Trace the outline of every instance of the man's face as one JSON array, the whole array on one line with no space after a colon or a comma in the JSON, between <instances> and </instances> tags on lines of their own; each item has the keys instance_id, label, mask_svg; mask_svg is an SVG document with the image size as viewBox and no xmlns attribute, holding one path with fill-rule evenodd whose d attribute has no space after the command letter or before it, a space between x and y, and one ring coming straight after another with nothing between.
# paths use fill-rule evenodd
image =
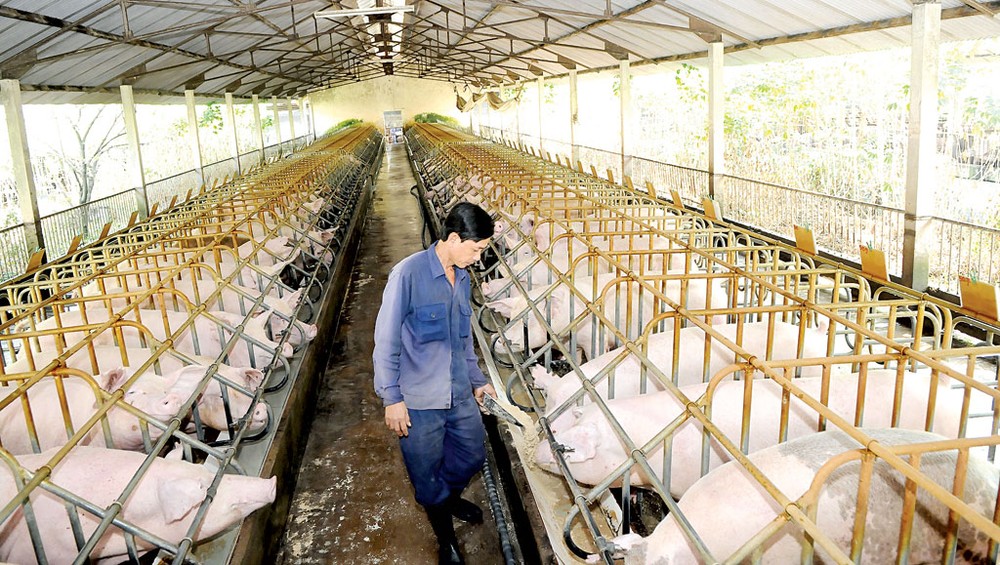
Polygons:
<instances>
[{"instance_id":1,"label":"man's face","mask_svg":"<svg viewBox=\"0 0 1000 565\"><path fill-rule=\"evenodd\" d=\"M466 240L461 240L457 233L453 233L448 236L452 246L452 251L451 255L453 260L457 266L464 269L478 261L483 250L487 248L489 244L489 238L480 241Z\"/></svg>"}]
</instances>

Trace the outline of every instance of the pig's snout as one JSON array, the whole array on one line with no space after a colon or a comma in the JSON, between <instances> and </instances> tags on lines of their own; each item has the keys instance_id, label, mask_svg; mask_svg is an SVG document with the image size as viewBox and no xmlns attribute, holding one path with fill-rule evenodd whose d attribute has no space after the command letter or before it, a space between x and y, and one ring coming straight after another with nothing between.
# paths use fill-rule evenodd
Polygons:
<instances>
[{"instance_id":1,"label":"pig's snout","mask_svg":"<svg viewBox=\"0 0 1000 565\"><path fill-rule=\"evenodd\" d=\"M255 433L265 428L269 419L267 405L262 401L257 403L250 418L249 431Z\"/></svg>"},{"instance_id":2,"label":"pig's snout","mask_svg":"<svg viewBox=\"0 0 1000 565\"><path fill-rule=\"evenodd\" d=\"M552 468L555 464L555 459L552 452L551 447L547 441L542 441L537 446L535 452L535 463L539 466L545 468Z\"/></svg>"}]
</instances>

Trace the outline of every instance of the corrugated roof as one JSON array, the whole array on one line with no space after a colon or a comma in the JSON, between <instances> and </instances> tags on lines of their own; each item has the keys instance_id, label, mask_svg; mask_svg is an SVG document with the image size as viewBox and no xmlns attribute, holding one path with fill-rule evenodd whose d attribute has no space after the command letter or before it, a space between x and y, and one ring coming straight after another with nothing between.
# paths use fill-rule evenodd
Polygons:
<instances>
[{"instance_id":1,"label":"corrugated roof","mask_svg":"<svg viewBox=\"0 0 1000 565\"><path fill-rule=\"evenodd\" d=\"M910 0L411 0L412 12L393 16L314 17L314 13L358 7L359 1L288 0L169 2L158 0L0 0L0 75L22 81L28 102L37 97L33 92L63 91L60 101L116 99L120 84L133 84L138 93L181 94L188 87L201 96L218 96L227 90L239 95L285 96L382 76L389 73L485 86L548 75L615 67L623 57L637 65L652 61L695 60L704 56L709 41L721 40L727 48L727 64L742 64L907 46L910 39L908 23L913 9ZM1000 36L999 1L942 0L942 37L945 41ZM382 5L403 6L404 0L392 0ZM359 0L363 8L375 5L371 0Z\"/></svg>"}]
</instances>

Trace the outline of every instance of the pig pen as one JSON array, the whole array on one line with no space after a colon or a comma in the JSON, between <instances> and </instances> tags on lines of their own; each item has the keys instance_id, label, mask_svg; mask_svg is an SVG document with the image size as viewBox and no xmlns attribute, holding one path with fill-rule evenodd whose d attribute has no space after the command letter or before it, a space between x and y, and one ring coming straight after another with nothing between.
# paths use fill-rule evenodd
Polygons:
<instances>
[{"instance_id":1,"label":"pig pen","mask_svg":"<svg viewBox=\"0 0 1000 565\"><path fill-rule=\"evenodd\" d=\"M526 428L502 425L522 468L517 484L536 508L537 537L562 561L690 562L786 562L790 560L846 562L918 559L996 562L999 537L997 497L997 321L883 280L874 280L858 270L658 197L654 186L635 191L629 178L621 186L506 145L461 136L442 126L416 124L406 134L430 224L461 200L479 203L499 222L488 256L473 277L479 286L477 342L502 401ZM825 430L839 431L839 449L799 479L775 472L796 465L794 458L775 465L781 445L829 445ZM923 468L920 462L946 460L944 476ZM830 477L855 476L847 492ZM722 520L729 514L754 517L735 524ZM928 527L928 513L939 520Z\"/></svg>"},{"instance_id":2,"label":"pig pen","mask_svg":"<svg viewBox=\"0 0 1000 565\"><path fill-rule=\"evenodd\" d=\"M333 332L375 175L382 160L382 138L372 126L357 126L320 140L292 156L265 163L219 186L204 187L145 219L3 285L0 306L0 457L4 471L0 475L0 561L68 563L102 559L136 562L150 554L163 563L267 563L287 510L312 402L315 377L327 356L309 343L319 332Z\"/></svg>"}]
</instances>

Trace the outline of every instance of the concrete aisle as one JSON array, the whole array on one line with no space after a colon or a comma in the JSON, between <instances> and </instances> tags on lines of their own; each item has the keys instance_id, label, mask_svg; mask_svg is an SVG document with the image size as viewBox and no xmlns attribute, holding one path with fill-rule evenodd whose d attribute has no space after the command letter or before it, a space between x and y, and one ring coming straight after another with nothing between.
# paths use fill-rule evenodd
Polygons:
<instances>
[{"instance_id":1,"label":"concrete aisle","mask_svg":"<svg viewBox=\"0 0 1000 565\"><path fill-rule=\"evenodd\" d=\"M382 403L373 391L371 358L374 324L387 276L393 264L421 248L421 218L417 202L408 190L415 184L403 145L389 146L363 237L337 336L319 336L314 346L327 347L330 356L317 401L316 415L299 474L279 562L285 564L436 564L437 544L422 508L415 502L398 447L398 440L384 427ZM465 495L483 507L487 523L475 527L456 521L456 530L469 565L503 563L502 555L481 478L477 476Z\"/></svg>"}]
</instances>

